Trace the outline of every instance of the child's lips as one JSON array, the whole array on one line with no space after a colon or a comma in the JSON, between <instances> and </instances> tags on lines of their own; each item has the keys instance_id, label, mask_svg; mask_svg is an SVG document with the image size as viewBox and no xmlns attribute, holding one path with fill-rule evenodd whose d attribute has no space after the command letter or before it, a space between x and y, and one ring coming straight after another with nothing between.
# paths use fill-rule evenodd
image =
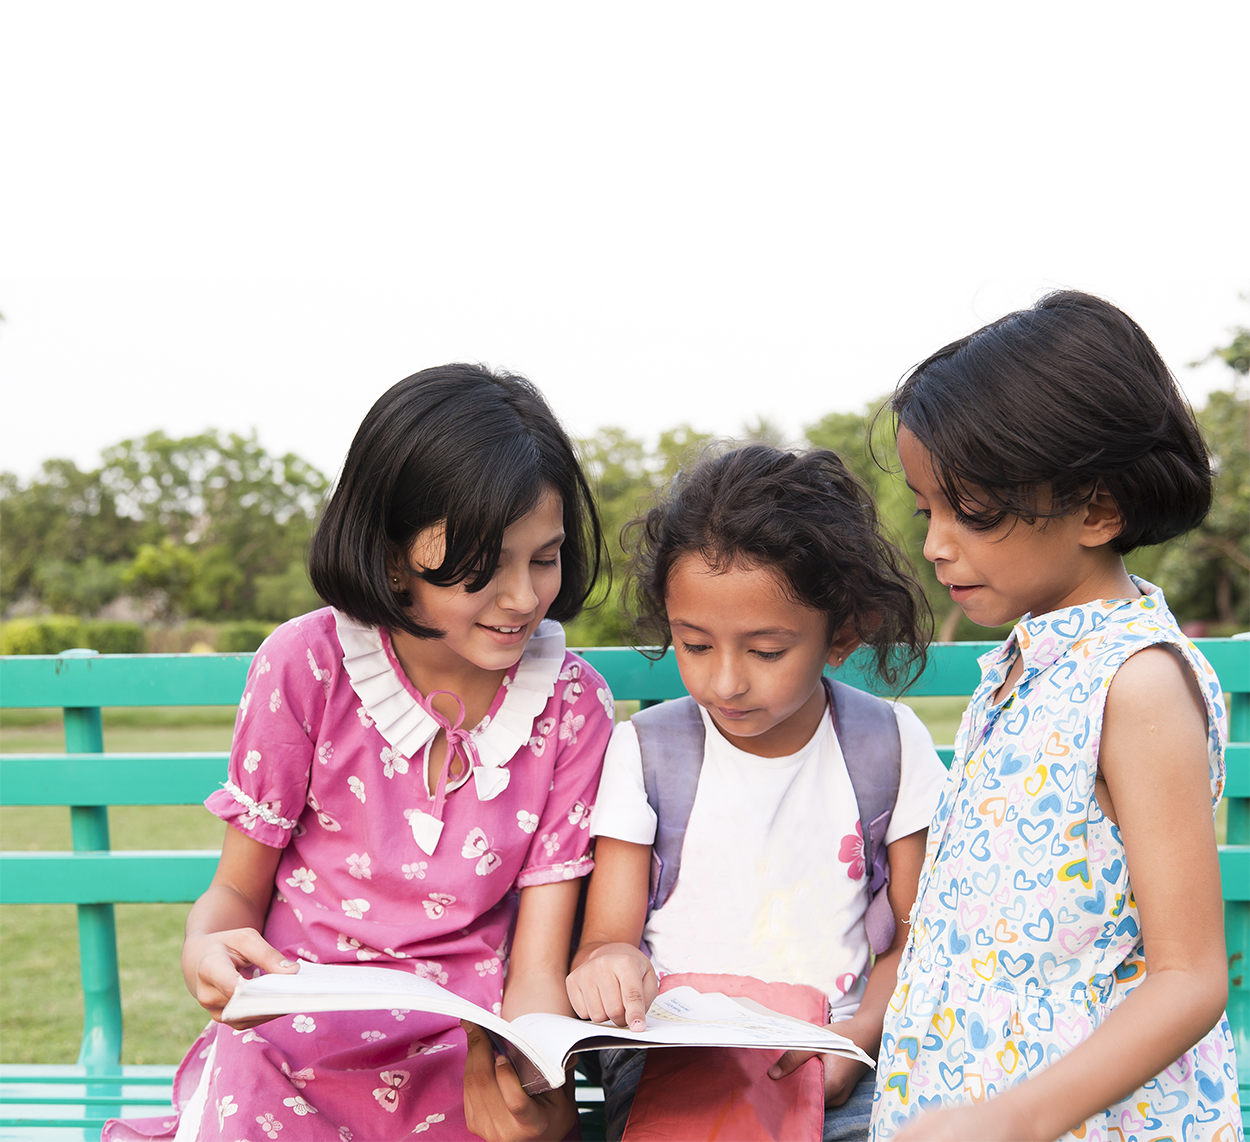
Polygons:
<instances>
[{"instance_id":1,"label":"child's lips","mask_svg":"<svg viewBox=\"0 0 1250 1142\"><path fill-rule=\"evenodd\" d=\"M747 710L719 707L718 705L717 711L721 716L729 720L738 720L748 716L751 711Z\"/></svg>"},{"instance_id":2,"label":"child's lips","mask_svg":"<svg viewBox=\"0 0 1250 1142\"><path fill-rule=\"evenodd\" d=\"M528 624L478 624L480 628L486 632L489 637L503 645L511 645L524 638Z\"/></svg>"}]
</instances>

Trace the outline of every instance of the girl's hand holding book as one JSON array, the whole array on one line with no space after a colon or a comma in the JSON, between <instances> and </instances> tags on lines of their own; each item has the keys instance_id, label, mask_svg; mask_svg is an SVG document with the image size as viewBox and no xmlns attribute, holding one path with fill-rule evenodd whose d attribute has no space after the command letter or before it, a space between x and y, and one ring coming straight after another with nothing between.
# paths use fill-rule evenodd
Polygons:
<instances>
[{"instance_id":1,"label":"girl's hand holding book","mask_svg":"<svg viewBox=\"0 0 1250 1142\"><path fill-rule=\"evenodd\" d=\"M611 1021L617 1025L635 1030L646 1030L646 1011L659 993L658 980L650 960L638 947L625 943L608 943L598 947L569 975L566 983L569 999L578 1017L596 1022Z\"/></svg>"},{"instance_id":2,"label":"girl's hand holding book","mask_svg":"<svg viewBox=\"0 0 1250 1142\"><path fill-rule=\"evenodd\" d=\"M221 1022L222 1011L241 979L240 969L251 966L258 967L268 973L293 974L298 971L298 965L269 944L254 927L188 936L184 946L182 959L184 975L189 990L215 1021ZM238 1030L267 1021L272 1015L229 1023Z\"/></svg>"},{"instance_id":3,"label":"girl's hand holding book","mask_svg":"<svg viewBox=\"0 0 1250 1142\"><path fill-rule=\"evenodd\" d=\"M579 1119L573 1097L574 1085L570 1080L560 1088L532 1096L525 1092L513 1066L505 1056L496 1056L489 1036L477 1025L461 1020L468 1042L464 1076L464 1107L468 1129L488 1142L517 1142L521 1140L564 1139Z\"/></svg>"}]
</instances>

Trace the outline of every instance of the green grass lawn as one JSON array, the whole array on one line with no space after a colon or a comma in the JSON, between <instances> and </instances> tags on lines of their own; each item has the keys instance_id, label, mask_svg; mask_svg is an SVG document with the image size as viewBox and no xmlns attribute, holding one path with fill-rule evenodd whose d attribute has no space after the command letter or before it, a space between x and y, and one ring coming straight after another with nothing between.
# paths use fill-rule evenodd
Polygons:
<instances>
[{"instance_id":1,"label":"green grass lawn","mask_svg":"<svg viewBox=\"0 0 1250 1142\"><path fill-rule=\"evenodd\" d=\"M79 976L76 911L72 905L13 905L0 907L0 1063L73 1063L77 1060L83 1017ZM188 904L115 906L124 1019L123 1063L177 1063L206 1021L203 1012L186 991L178 964ZM104 713L105 749L113 751L188 751L229 749L235 709L189 708L150 710L111 710ZM202 808L194 806L119 806L109 810L111 843L117 849L219 848L225 825ZM0 809L0 847L11 850L57 850L71 848L69 811L61 807L4 807ZM59 752L65 748L58 711L0 711L0 752Z\"/></svg>"},{"instance_id":2,"label":"green grass lawn","mask_svg":"<svg viewBox=\"0 0 1250 1142\"><path fill-rule=\"evenodd\" d=\"M75 1063L83 1030L75 907L68 905L12 905L0 907L0 1063ZM177 1063L205 1023L205 1016L183 985L179 963L187 905L118 905L115 910L124 1017L123 1063ZM229 749L234 709L189 708L104 711L105 749L111 751L192 751ZM200 806L120 806L109 810L111 843L117 849L219 848L225 826ZM9 850L58 850L71 848L69 811L61 807L0 807L0 847ZM58 711L0 711L0 752L59 752L65 748ZM920 698L909 700L940 744L952 742L964 703L959 698Z\"/></svg>"}]
</instances>

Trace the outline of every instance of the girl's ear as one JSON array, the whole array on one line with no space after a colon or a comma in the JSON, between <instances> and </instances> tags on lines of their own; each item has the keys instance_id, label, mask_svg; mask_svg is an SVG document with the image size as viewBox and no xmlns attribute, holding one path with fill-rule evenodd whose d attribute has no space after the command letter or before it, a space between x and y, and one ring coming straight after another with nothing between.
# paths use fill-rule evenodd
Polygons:
<instances>
[{"instance_id":1,"label":"girl's ear","mask_svg":"<svg viewBox=\"0 0 1250 1142\"><path fill-rule=\"evenodd\" d=\"M859 646L862 641L856 631L854 621L849 618L832 640L826 662L835 669L841 666L853 651Z\"/></svg>"},{"instance_id":2,"label":"girl's ear","mask_svg":"<svg viewBox=\"0 0 1250 1142\"><path fill-rule=\"evenodd\" d=\"M1100 547L1114 540L1124 528L1124 520L1117 503L1100 480L1095 486L1092 496L1083 508L1084 514L1079 542L1083 547Z\"/></svg>"}]
</instances>

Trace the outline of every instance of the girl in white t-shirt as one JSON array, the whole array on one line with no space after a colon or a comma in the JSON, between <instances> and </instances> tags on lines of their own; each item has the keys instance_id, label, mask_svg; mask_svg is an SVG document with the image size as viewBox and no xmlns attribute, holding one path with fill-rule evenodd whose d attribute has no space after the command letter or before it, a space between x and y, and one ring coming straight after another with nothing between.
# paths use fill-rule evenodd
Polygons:
<instances>
[{"instance_id":1,"label":"girl in white t-shirt","mask_svg":"<svg viewBox=\"0 0 1250 1142\"><path fill-rule=\"evenodd\" d=\"M683 682L699 706L704 730L703 758L671 894L649 911L657 814L647 798L638 735L629 721L615 727L590 828L598 840L581 941L568 982L569 999L581 1017L638 1027L658 989L657 974L688 971L726 973L814 986L827 993L837 1030L875 1057L916 890L929 824L945 774L927 731L908 707L893 704L901 751L899 791L885 839L890 872L888 899L895 921L894 939L874 959L864 922L870 898L860 815L822 678L826 663L836 668L861 644L871 652L871 673L893 687L922 669L929 615L899 552L880 535L869 495L833 452L818 449L797 455L759 444L704 458L678 478L638 525L630 586L639 642L664 648L673 643ZM826 1139L867 1137L874 1079L863 1064L838 1056L825 1056ZM609 1137L620 1137L641 1072L643 1051L604 1053ZM769 1072L779 1079L810 1056L788 1051Z\"/></svg>"}]
</instances>

